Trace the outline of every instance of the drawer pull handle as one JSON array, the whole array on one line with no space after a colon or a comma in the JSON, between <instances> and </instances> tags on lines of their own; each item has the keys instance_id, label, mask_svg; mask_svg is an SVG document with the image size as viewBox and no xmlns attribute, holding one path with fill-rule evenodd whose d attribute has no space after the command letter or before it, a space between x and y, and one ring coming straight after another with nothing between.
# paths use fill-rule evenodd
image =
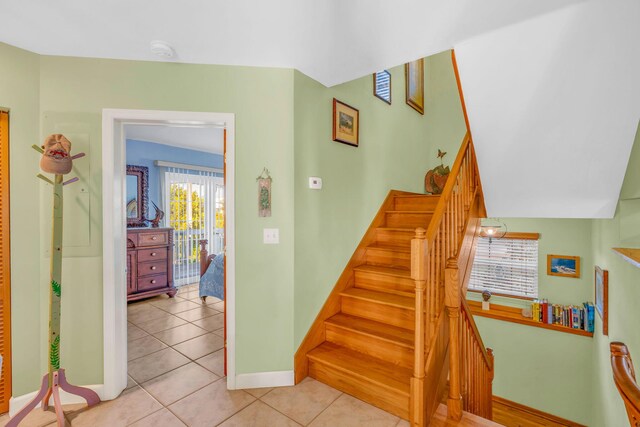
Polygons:
<instances>
[{"instance_id":1,"label":"drawer pull handle","mask_svg":"<svg viewBox=\"0 0 640 427\"><path fill-rule=\"evenodd\" d=\"M150 255L153 257L157 255L157 253L156 252L152 252Z\"/></svg>"},{"instance_id":2,"label":"drawer pull handle","mask_svg":"<svg viewBox=\"0 0 640 427\"><path fill-rule=\"evenodd\" d=\"M151 266L151 270L156 270L157 267L155 266Z\"/></svg>"},{"instance_id":3,"label":"drawer pull handle","mask_svg":"<svg viewBox=\"0 0 640 427\"><path fill-rule=\"evenodd\" d=\"M156 282L155 278L154 280L151 280L151 284L155 284Z\"/></svg>"},{"instance_id":4,"label":"drawer pull handle","mask_svg":"<svg viewBox=\"0 0 640 427\"><path fill-rule=\"evenodd\" d=\"M153 240L157 240L157 236L153 236L152 239Z\"/></svg>"}]
</instances>

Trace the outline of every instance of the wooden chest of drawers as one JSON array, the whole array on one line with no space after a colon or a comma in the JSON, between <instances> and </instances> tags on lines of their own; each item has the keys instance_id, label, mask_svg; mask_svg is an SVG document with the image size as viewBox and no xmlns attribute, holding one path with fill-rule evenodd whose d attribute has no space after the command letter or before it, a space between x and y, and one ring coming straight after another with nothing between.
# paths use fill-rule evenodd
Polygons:
<instances>
[{"instance_id":1,"label":"wooden chest of drawers","mask_svg":"<svg viewBox=\"0 0 640 427\"><path fill-rule=\"evenodd\" d=\"M166 293L171 297L177 293L173 283L173 228L128 228L127 233L127 289L128 301L136 300Z\"/></svg>"}]
</instances>

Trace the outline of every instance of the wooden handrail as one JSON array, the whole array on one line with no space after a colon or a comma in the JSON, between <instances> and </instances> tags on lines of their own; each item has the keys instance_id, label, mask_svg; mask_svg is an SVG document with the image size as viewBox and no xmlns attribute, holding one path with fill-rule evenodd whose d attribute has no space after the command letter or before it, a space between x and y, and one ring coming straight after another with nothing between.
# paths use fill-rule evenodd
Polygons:
<instances>
[{"instance_id":1,"label":"wooden handrail","mask_svg":"<svg viewBox=\"0 0 640 427\"><path fill-rule=\"evenodd\" d=\"M440 196L440 198L426 232L426 241L432 241L435 237L436 233L444 216L449 199L451 198L456 181L455 179L447 179L445 186ZM449 178L457 177L462 166L464 157L466 156L467 150L471 142L470 134L467 132L462 142L462 145L459 151L449 174Z\"/></svg>"},{"instance_id":2,"label":"wooden handrail","mask_svg":"<svg viewBox=\"0 0 640 427\"><path fill-rule=\"evenodd\" d=\"M640 388L636 382L635 373L632 360L628 349L624 343L618 342L612 342L610 346L612 370L615 384L620 393L626 408L629 421L631 426L640 426Z\"/></svg>"},{"instance_id":3,"label":"wooden handrail","mask_svg":"<svg viewBox=\"0 0 640 427\"><path fill-rule=\"evenodd\" d=\"M411 381L410 398L410 421L412 426L422 426L431 416L447 376L446 366L449 365L449 393L448 405L451 418L460 419L463 408L483 416L491 417L491 381L493 377L492 353L484 348L473 319L463 307L463 293L474 252L474 244L479 228L479 215L484 212L484 205L473 144L469 132L465 136L426 232L419 228L412 242L411 262L411 276L415 283L415 341L414 373ZM477 364L478 376L470 379L463 376L469 376L470 371L462 369L470 360ZM473 385L473 393L463 392L463 386ZM461 342L463 335L469 339L468 344ZM459 271L459 261L462 267Z\"/></svg>"}]
</instances>

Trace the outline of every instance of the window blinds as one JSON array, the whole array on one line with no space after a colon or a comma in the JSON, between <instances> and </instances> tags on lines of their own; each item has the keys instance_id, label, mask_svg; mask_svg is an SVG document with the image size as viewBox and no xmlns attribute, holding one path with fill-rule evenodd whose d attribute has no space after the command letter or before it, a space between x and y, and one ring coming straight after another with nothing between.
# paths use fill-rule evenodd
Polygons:
<instances>
[{"instance_id":1,"label":"window blinds","mask_svg":"<svg viewBox=\"0 0 640 427\"><path fill-rule=\"evenodd\" d=\"M469 289L481 291L488 290L494 293L534 298L538 297L538 240L522 239L479 237L473 267L469 284Z\"/></svg>"},{"instance_id":2,"label":"window blinds","mask_svg":"<svg viewBox=\"0 0 640 427\"><path fill-rule=\"evenodd\" d=\"M221 174L206 171L167 167L164 173L162 185L162 190L166 215L165 220L174 230L173 260L174 264L174 281L177 286L198 282L200 274L199 254L200 248L198 243L199 239L208 239L208 253L218 254L224 250L224 220L221 216L224 212L224 186Z\"/></svg>"}]
</instances>

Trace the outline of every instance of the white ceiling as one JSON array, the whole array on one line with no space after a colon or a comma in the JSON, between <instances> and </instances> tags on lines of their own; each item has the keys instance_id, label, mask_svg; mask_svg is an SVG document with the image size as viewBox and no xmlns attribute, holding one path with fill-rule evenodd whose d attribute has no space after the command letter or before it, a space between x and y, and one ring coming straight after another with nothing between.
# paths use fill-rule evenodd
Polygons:
<instances>
[{"instance_id":1,"label":"white ceiling","mask_svg":"<svg viewBox=\"0 0 640 427\"><path fill-rule=\"evenodd\" d=\"M0 41L41 54L159 61L150 51L150 41L163 39L175 48L178 62L282 67L295 68L328 86L348 81L378 70L449 49L456 43L477 35L573 4L581 0L403 0L399 1L377 0L193 0L180 2L164 0L121 0L99 1L73 0L40 0L18 1L0 0Z\"/></svg>"},{"instance_id":2,"label":"white ceiling","mask_svg":"<svg viewBox=\"0 0 640 427\"><path fill-rule=\"evenodd\" d=\"M163 125L125 125L125 138L135 140L144 141L205 152L220 154L224 154L224 129L215 127Z\"/></svg>"},{"instance_id":3,"label":"white ceiling","mask_svg":"<svg viewBox=\"0 0 640 427\"><path fill-rule=\"evenodd\" d=\"M276 0L191 0L185 3L165 0L108 1L62 0L0 1L0 41L42 54L158 61L150 52L150 40L165 40L177 50L176 62L262 66L295 68L329 87L420 57L455 48L490 216L561 217L613 217L640 114L640 0ZM141 135L136 138L161 142L188 138Z\"/></svg>"},{"instance_id":4,"label":"white ceiling","mask_svg":"<svg viewBox=\"0 0 640 427\"><path fill-rule=\"evenodd\" d=\"M640 0L594 0L489 33L460 44L455 48L489 215L504 217L529 217L610 218L614 215L640 116Z\"/></svg>"}]
</instances>

